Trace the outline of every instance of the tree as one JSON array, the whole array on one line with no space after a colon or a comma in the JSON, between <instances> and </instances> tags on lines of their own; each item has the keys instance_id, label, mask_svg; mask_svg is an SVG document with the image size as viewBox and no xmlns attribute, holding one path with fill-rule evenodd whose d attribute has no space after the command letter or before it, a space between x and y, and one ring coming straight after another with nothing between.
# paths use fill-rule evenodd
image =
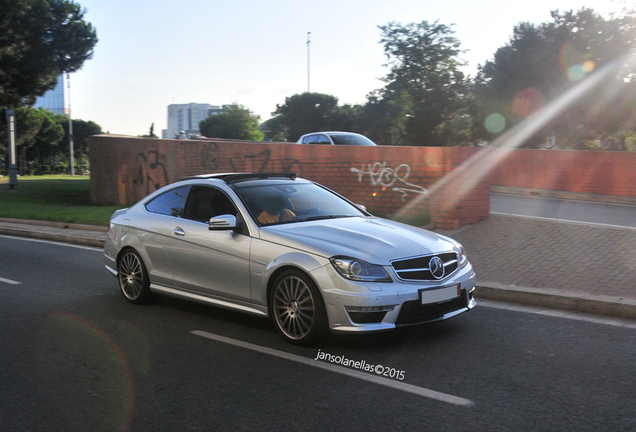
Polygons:
<instances>
[{"instance_id":1,"label":"tree","mask_svg":"<svg viewBox=\"0 0 636 432\"><path fill-rule=\"evenodd\" d=\"M88 155L90 152L88 145L88 138L93 135L98 135L103 133L101 126L92 121L87 121L79 119L72 119L73 129L74 156L79 162L76 167L80 175L84 175L84 170L88 163L84 155ZM56 118L57 123L64 129L64 136L60 143L59 153L67 155L69 150L68 144L69 140L68 131L69 133L69 124L68 117L59 114Z\"/></svg>"},{"instance_id":2,"label":"tree","mask_svg":"<svg viewBox=\"0 0 636 432\"><path fill-rule=\"evenodd\" d=\"M154 132L154 122L153 122L150 127L149 132L147 135L141 135L141 137L146 138L158 138L158 137Z\"/></svg>"},{"instance_id":3,"label":"tree","mask_svg":"<svg viewBox=\"0 0 636 432\"><path fill-rule=\"evenodd\" d=\"M333 130L343 130L350 131L353 124L352 106L338 107L338 97L326 94L305 92L301 94L296 94L286 98L284 105L277 105L277 110L271 114L279 117L280 125L287 131L287 140L296 142L300 136L311 132Z\"/></svg>"},{"instance_id":4,"label":"tree","mask_svg":"<svg viewBox=\"0 0 636 432\"><path fill-rule=\"evenodd\" d=\"M412 111L412 101L409 94L406 90L397 91L387 88L381 90L377 90L367 95L367 103L357 109L356 125L355 129L368 137L379 145L410 145L406 138L406 123Z\"/></svg>"},{"instance_id":5,"label":"tree","mask_svg":"<svg viewBox=\"0 0 636 432\"><path fill-rule=\"evenodd\" d=\"M27 172L27 163L34 162L41 167L43 158L54 153L57 149L56 144L61 140L64 135L64 131L56 122L56 120L51 112L44 109L35 109L26 107L22 107L15 110L16 122L16 144L20 174L24 176ZM7 136L6 126L6 122L0 122L0 135ZM2 114L4 117L4 109Z\"/></svg>"},{"instance_id":6,"label":"tree","mask_svg":"<svg viewBox=\"0 0 636 432\"><path fill-rule=\"evenodd\" d=\"M584 8L576 12L570 11L563 13L552 11L552 21L537 25L523 22L514 27L512 36L507 44L496 51L494 58L481 66L476 81L476 94L481 103L479 124L483 125L488 117L496 113L505 119L505 128L490 129L486 126L482 130L482 136L492 137L522 121L535 111L584 79L590 74L626 54L636 43L636 15L628 13L621 17L606 19L591 9ZM590 93L581 97L577 103L558 115L553 121L525 144L530 147L539 146L553 132L570 147L579 148L587 141L621 128L626 118L633 117L633 109L626 95L634 95L633 66L631 70L617 70L614 77ZM599 108L611 99L611 103Z\"/></svg>"},{"instance_id":7,"label":"tree","mask_svg":"<svg viewBox=\"0 0 636 432\"><path fill-rule=\"evenodd\" d=\"M200 127L201 134L210 138L220 138L246 140L261 141L264 135L259 129L260 116L254 114L249 110L235 103L224 108L220 114L211 116L201 122Z\"/></svg>"},{"instance_id":8,"label":"tree","mask_svg":"<svg viewBox=\"0 0 636 432\"><path fill-rule=\"evenodd\" d=\"M446 124L446 129L454 126L450 119L457 117L457 113L467 109L467 102L470 91L469 81L459 69L464 64L458 59L461 53L459 40L453 36L454 32L451 27L435 22L423 22L404 25L393 22L379 27L382 31L382 42L388 61L389 73L383 80L387 83L385 88L369 97L369 102L382 108L393 132L391 140L397 143L413 145L438 145L455 144L448 142L449 133L441 133L444 129L439 126Z\"/></svg>"},{"instance_id":9,"label":"tree","mask_svg":"<svg viewBox=\"0 0 636 432\"><path fill-rule=\"evenodd\" d=\"M26 162L33 162L34 166L34 171L39 174L44 174L45 165L51 173L51 159L56 156L59 149L58 145L62 140L64 136L64 128L56 121L56 117L50 112L43 109L38 109L44 114L40 129L35 137L34 143L26 152Z\"/></svg>"},{"instance_id":10,"label":"tree","mask_svg":"<svg viewBox=\"0 0 636 432\"><path fill-rule=\"evenodd\" d=\"M259 128L264 134L263 140L268 141L281 142L285 142L287 139L287 131L285 127L281 124L280 120L281 120L280 116L276 116L262 123Z\"/></svg>"},{"instance_id":11,"label":"tree","mask_svg":"<svg viewBox=\"0 0 636 432\"><path fill-rule=\"evenodd\" d=\"M0 107L15 108L25 105L29 106L33 104L36 98L55 86L59 75L65 72L73 72L81 68L83 63L93 55L93 48L97 41L96 33L91 24L83 21L84 12L79 5L69 0L0 0L0 77Z\"/></svg>"}]
</instances>

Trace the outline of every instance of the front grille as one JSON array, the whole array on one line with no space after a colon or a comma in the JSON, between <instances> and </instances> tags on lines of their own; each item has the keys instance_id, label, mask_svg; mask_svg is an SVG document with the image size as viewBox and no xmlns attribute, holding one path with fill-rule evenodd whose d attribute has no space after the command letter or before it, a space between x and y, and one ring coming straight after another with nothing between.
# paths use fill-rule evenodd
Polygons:
<instances>
[{"instance_id":1,"label":"front grille","mask_svg":"<svg viewBox=\"0 0 636 432\"><path fill-rule=\"evenodd\" d=\"M453 274L458 268L458 258L455 252L438 254L393 261L391 264L399 279L407 281L435 281L444 279ZM434 257L440 258L443 264L444 270L440 277L440 272L437 273L437 277L431 272L430 263Z\"/></svg>"},{"instance_id":2,"label":"front grille","mask_svg":"<svg viewBox=\"0 0 636 432\"><path fill-rule=\"evenodd\" d=\"M418 300L404 302L401 309L398 317L396 321L396 325L406 325L423 323L436 320L451 312L468 307L468 302L466 290L462 290L461 295L452 300L441 303L423 304Z\"/></svg>"}]
</instances>

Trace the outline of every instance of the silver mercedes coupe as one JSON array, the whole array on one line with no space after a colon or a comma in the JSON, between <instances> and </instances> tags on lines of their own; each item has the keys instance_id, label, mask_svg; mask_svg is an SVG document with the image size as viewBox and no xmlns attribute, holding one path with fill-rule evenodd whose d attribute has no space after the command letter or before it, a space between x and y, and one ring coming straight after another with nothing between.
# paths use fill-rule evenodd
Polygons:
<instances>
[{"instance_id":1,"label":"silver mercedes coupe","mask_svg":"<svg viewBox=\"0 0 636 432\"><path fill-rule=\"evenodd\" d=\"M288 341L295 344L314 343L328 332L360 332L379 331L451 318L474 307L475 274L462 246L448 237L400 223L372 216L367 210L323 186L288 173L239 173L203 175L187 178L159 189L136 204L113 214L104 250L106 269L117 277L121 291L128 301L139 304L150 301L155 293L169 295L271 318L278 332Z\"/></svg>"}]
</instances>

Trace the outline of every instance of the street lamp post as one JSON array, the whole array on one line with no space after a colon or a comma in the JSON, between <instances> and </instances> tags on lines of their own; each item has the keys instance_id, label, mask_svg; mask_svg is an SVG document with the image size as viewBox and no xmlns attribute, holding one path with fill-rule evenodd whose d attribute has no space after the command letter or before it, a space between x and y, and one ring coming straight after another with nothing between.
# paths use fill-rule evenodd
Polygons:
<instances>
[{"instance_id":1,"label":"street lamp post","mask_svg":"<svg viewBox=\"0 0 636 432\"><path fill-rule=\"evenodd\" d=\"M307 79L308 89L307 91L309 94L310 90L310 41L310 36L311 32L308 32L307 35Z\"/></svg>"},{"instance_id":2,"label":"street lamp post","mask_svg":"<svg viewBox=\"0 0 636 432\"><path fill-rule=\"evenodd\" d=\"M71 102L70 79L70 75L71 74L67 73L68 100L68 106L69 128L69 161L70 175L74 177L74 153L73 132L73 128L71 112Z\"/></svg>"},{"instance_id":3,"label":"street lamp post","mask_svg":"<svg viewBox=\"0 0 636 432\"><path fill-rule=\"evenodd\" d=\"M17 184L17 175L16 154L15 131L15 111L7 108L6 113L8 135L9 165L9 185L12 190Z\"/></svg>"}]
</instances>

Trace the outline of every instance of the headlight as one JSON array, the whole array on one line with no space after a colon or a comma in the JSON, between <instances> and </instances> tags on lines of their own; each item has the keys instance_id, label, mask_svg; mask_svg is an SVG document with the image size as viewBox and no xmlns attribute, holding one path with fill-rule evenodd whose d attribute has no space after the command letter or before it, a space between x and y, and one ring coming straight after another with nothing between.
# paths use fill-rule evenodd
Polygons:
<instances>
[{"instance_id":1,"label":"headlight","mask_svg":"<svg viewBox=\"0 0 636 432\"><path fill-rule=\"evenodd\" d=\"M462 268L469 263L468 262L468 261L466 252L464 247L460 245L459 262L459 267Z\"/></svg>"},{"instance_id":2,"label":"headlight","mask_svg":"<svg viewBox=\"0 0 636 432\"><path fill-rule=\"evenodd\" d=\"M393 282L386 270L382 266L370 264L365 261L343 256L337 256L330 259L332 264L339 274L348 279L356 281L371 282Z\"/></svg>"}]
</instances>

